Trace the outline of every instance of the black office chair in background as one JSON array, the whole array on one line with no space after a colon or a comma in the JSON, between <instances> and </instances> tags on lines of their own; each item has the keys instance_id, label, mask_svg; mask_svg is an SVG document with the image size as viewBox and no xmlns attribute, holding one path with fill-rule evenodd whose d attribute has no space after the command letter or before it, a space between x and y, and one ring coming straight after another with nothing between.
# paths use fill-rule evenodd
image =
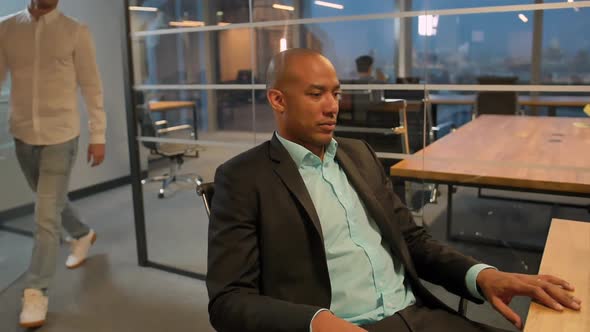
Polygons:
<instances>
[{"instance_id":1,"label":"black office chair in background","mask_svg":"<svg viewBox=\"0 0 590 332\"><path fill-rule=\"evenodd\" d=\"M165 198L169 185L175 182L183 182L196 185L198 181L203 181L199 175L192 173L178 174L184 162L184 157L188 155L195 155L194 151L198 148L194 145L175 143L142 141L142 145L149 150L151 154L158 155L168 159L169 163L169 171L161 175L147 178L142 180L142 185L151 182L161 182L162 185L158 193L158 198ZM143 105L137 105L141 137L168 138L193 139L192 133L194 129L191 125L186 124L169 127L166 120L153 121L150 110Z\"/></svg>"},{"instance_id":2,"label":"black office chair in background","mask_svg":"<svg viewBox=\"0 0 590 332\"><path fill-rule=\"evenodd\" d=\"M512 115L519 114L524 114L519 110L518 103L518 97L516 91L478 91L476 99L476 104L474 117L484 114ZM512 76L481 76L477 78L478 83L482 85L501 85L516 84L519 78Z\"/></svg>"}]
</instances>

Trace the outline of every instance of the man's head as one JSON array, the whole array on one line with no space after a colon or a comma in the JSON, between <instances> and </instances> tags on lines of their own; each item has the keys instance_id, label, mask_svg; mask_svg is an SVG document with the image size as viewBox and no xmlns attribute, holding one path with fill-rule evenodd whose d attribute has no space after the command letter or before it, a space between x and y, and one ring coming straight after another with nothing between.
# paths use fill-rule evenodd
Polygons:
<instances>
[{"instance_id":1,"label":"man's head","mask_svg":"<svg viewBox=\"0 0 590 332\"><path fill-rule=\"evenodd\" d=\"M41 10L50 10L56 8L58 4L59 0L31 0L31 8Z\"/></svg>"},{"instance_id":2,"label":"man's head","mask_svg":"<svg viewBox=\"0 0 590 332\"><path fill-rule=\"evenodd\" d=\"M373 62L373 58L368 55L364 55L359 57L354 61L356 62L357 72L360 74L368 75L371 71Z\"/></svg>"},{"instance_id":3,"label":"man's head","mask_svg":"<svg viewBox=\"0 0 590 332\"><path fill-rule=\"evenodd\" d=\"M329 60L316 51L308 49L289 49L278 54L273 57L267 69L267 98L274 112L279 134L284 138L299 144L305 147L322 158L324 146L331 141L335 127L340 95L340 86L335 69Z\"/></svg>"}]
</instances>

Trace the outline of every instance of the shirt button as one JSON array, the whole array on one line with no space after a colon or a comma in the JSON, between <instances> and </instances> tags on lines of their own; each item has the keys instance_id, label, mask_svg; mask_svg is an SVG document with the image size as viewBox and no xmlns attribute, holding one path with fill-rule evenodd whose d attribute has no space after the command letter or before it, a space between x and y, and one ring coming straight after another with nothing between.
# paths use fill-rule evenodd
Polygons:
<instances>
[{"instance_id":1,"label":"shirt button","mask_svg":"<svg viewBox=\"0 0 590 332\"><path fill-rule=\"evenodd\" d=\"M387 304L386 304L388 308L393 308L393 304L391 302L387 302Z\"/></svg>"}]
</instances>

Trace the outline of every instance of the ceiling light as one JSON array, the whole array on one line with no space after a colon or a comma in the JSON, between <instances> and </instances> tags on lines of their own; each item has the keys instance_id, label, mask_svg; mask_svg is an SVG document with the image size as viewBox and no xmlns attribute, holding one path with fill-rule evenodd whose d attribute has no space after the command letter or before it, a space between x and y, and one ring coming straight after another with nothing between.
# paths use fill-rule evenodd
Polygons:
<instances>
[{"instance_id":1,"label":"ceiling light","mask_svg":"<svg viewBox=\"0 0 590 332\"><path fill-rule=\"evenodd\" d=\"M528 22L528 18L523 14L522 13L518 14L518 18L523 22L526 23Z\"/></svg>"},{"instance_id":2,"label":"ceiling light","mask_svg":"<svg viewBox=\"0 0 590 332\"><path fill-rule=\"evenodd\" d=\"M343 5L339 4L322 1L316 1L314 2L316 5L323 6L331 8L338 9L342 10L344 7Z\"/></svg>"},{"instance_id":3,"label":"ceiling light","mask_svg":"<svg viewBox=\"0 0 590 332\"><path fill-rule=\"evenodd\" d=\"M294 11L294 7L292 6L283 5L279 4L274 4L273 3L272 8L284 10L290 11Z\"/></svg>"},{"instance_id":4,"label":"ceiling light","mask_svg":"<svg viewBox=\"0 0 590 332\"><path fill-rule=\"evenodd\" d=\"M286 38L281 38L280 41L280 52L282 52L286 50L287 50L287 42Z\"/></svg>"}]
</instances>

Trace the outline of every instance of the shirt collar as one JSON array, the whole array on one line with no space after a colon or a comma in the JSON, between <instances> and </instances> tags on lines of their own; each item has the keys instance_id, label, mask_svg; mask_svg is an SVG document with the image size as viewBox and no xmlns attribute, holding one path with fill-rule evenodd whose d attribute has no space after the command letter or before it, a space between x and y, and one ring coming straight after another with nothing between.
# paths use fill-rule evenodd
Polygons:
<instances>
[{"instance_id":1,"label":"shirt collar","mask_svg":"<svg viewBox=\"0 0 590 332\"><path fill-rule=\"evenodd\" d=\"M305 165L318 165L322 163L319 157L314 154L306 148L298 144L288 140L282 137L276 131L275 134L281 143L285 148L288 152L298 168ZM333 161L335 157L338 145L337 141L333 137L327 147L326 145L324 156L324 163L326 162Z\"/></svg>"},{"instance_id":2,"label":"shirt collar","mask_svg":"<svg viewBox=\"0 0 590 332\"><path fill-rule=\"evenodd\" d=\"M40 17L39 22L50 23L56 19L59 15L60 14L59 10L56 8L43 15ZM34 22L36 20L35 19L31 14L28 8L24 9L24 13L27 18L30 22Z\"/></svg>"}]
</instances>

